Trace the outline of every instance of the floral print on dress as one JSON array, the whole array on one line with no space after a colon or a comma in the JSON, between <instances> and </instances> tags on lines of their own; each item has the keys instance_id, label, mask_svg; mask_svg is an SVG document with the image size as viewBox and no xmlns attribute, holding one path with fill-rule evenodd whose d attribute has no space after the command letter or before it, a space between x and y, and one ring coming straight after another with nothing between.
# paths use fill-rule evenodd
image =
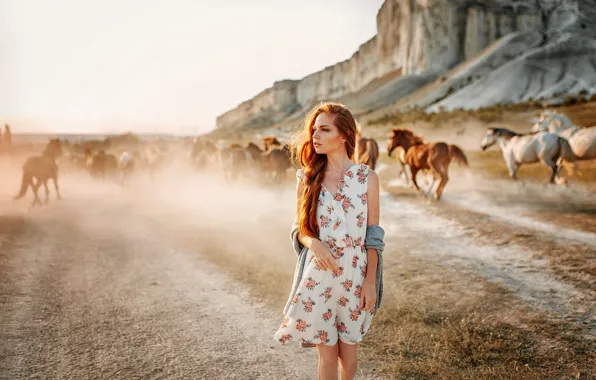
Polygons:
<instances>
[{"instance_id":1,"label":"floral print on dress","mask_svg":"<svg viewBox=\"0 0 596 380\"><path fill-rule=\"evenodd\" d=\"M358 194L358 198L361 200L362 204L363 205L367 205L367 193L362 193L364 194Z\"/></svg>"},{"instance_id":2,"label":"floral print on dress","mask_svg":"<svg viewBox=\"0 0 596 380\"><path fill-rule=\"evenodd\" d=\"M311 277L309 277L305 285L308 290L312 290L316 287L315 286L319 284L321 282L315 282L315 280Z\"/></svg>"},{"instance_id":3,"label":"floral print on dress","mask_svg":"<svg viewBox=\"0 0 596 380\"><path fill-rule=\"evenodd\" d=\"M361 315L361 311L359 305L354 309L352 311L351 307L349 310L351 315L351 320L353 321L357 321L360 315Z\"/></svg>"},{"instance_id":4,"label":"floral print on dress","mask_svg":"<svg viewBox=\"0 0 596 380\"><path fill-rule=\"evenodd\" d=\"M328 216L324 215L321 215L319 219L320 219L320 226L321 228L325 228L329 226L330 221Z\"/></svg>"},{"instance_id":5,"label":"floral print on dress","mask_svg":"<svg viewBox=\"0 0 596 380\"><path fill-rule=\"evenodd\" d=\"M308 313L312 312L314 304L315 306L316 304L309 296L307 301L302 301L302 302L304 306L304 311L308 312Z\"/></svg>"},{"instance_id":6,"label":"floral print on dress","mask_svg":"<svg viewBox=\"0 0 596 380\"><path fill-rule=\"evenodd\" d=\"M359 298L359 296L360 298L362 293L362 289L361 285L357 285L354 292L354 295Z\"/></svg>"},{"instance_id":7,"label":"floral print on dress","mask_svg":"<svg viewBox=\"0 0 596 380\"><path fill-rule=\"evenodd\" d=\"M359 213L361 214L358 214L356 218L357 218L357 222L356 222L358 227L362 227L363 226L365 221L365 217L363 213Z\"/></svg>"},{"instance_id":8,"label":"floral print on dress","mask_svg":"<svg viewBox=\"0 0 596 380\"><path fill-rule=\"evenodd\" d=\"M337 219L334 223L332 228L334 231L338 229L337 228L341 225L341 220Z\"/></svg>"},{"instance_id":9,"label":"floral print on dress","mask_svg":"<svg viewBox=\"0 0 596 380\"><path fill-rule=\"evenodd\" d=\"M303 332L307 329L305 328L311 327L311 324L307 324L307 323L305 320L299 319L298 318L296 326L296 330Z\"/></svg>"},{"instance_id":10,"label":"floral print on dress","mask_svg":"<svg viewBox=\"0 0 596 380\"><path fill-rule=\"evenodd\" d=\"M342 207L345 213L346 212L347 214L348 208L355 208L355 207L352 202L351 198L347 196L343 196L342 203Z\"/></svg>"},{"instance_id":11,"label":"floral print on dress","mask_svg":"<svg viewBox=\"0 0 596 380\"><path fill-rule=\"evenodd\" d=\"M315 338L319 339L322 343L329 343L328 334L325 330L319 330L317 334L316 336L315 334Z\"/></svg>"},{"instance_id":12,"label":"floral print on dress","mask_svg":"<svg viewBox=\"0 0 596 380\"><path fill-rule=\"evenodd\" d=\"M327 287L324 292L320 294L320 297L324 297L324 302L326 303L331 297L331 295L332 287Z\"/></svg>"},{"instance_id":13,"label":"floral print on dress","mask_svg":"<svg viewBox=\"0 0 596 380\"><path fill-rule=\"evenodd\" d=\"M345 281L340 284L344 287L344 288L346 291L350 291L353 285L353 281L351 280L345 280Z\"/></svg>"},{"instance_id":14,"label":"floral print on dress","mask_svg":"<svg viewBox=\"0 0 596 380\"><path fill-rule=\"evenodd\" d=\"M338 339L351 344L361 341L370 326L374 314L369 311L362 311L360 307L362 288L366 274L367 255L364 243L366 232L368 210L367 181L369 170L366 165L353 164L338 181L336 193L332 194L323 186L318 199L317 218L319 225L319 239L327 245L334 256L338 270L323 270L311 250L307 251L306 263L298 287L290 297L288 310L274 338L280 343L299 342L332 345L336 344Z\"/></svg>"},{"instance_id":15,"label":"floral print on dress","mask_svg":"<svg viewBox=\"0 0 596 380\"><path fill-rule=\"evenodd\" d=\"M292 335L290 334L283 334L279 339L279 341L283 344L284 344L292 340Z\"/></svg>"},{"instance_id":16,"label":"floral print on dress","mask_svg":"<svg viewBox=\"0 0 596 380\"><path fill-rule=\"evenodd\" d=\"M344 268L343 267L339 267L336 269L332 270L333 276L335 278L341 276L343 273Z\"/></svg>"}]
</instances>

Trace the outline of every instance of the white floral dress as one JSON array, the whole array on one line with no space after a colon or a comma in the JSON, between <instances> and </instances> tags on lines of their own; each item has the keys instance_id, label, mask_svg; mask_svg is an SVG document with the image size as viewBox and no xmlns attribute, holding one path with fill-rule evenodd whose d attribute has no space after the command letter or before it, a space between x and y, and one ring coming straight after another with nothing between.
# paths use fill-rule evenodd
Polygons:
<instances>
[{"instance_id":1,"label":"white floral dress","mask_svg":"<svg viewBox=\"0 0 596 380\"><path fill-rule=\"evenodd\" d=\"M306 264L301 281L281 325L274 338L281 343L298 342L331 345L336 345L338 337L343 343L354 344L360 342L370 326L373 316L371 312L360 310L360 300L363 283L366 275L367 255L364 243L366 234L368 205L367 198L368 166L361 164L354 164L343 175L338 184L337 194L332 194L323 186L319 195L317 214L320 229L319 238L326 243L338 258L337 262L339 269L335 271L323 270L319 267L312 251L308 250L306 258ZM300 169L296 175L300 179L303 173Z\"/></svg>"}]
</instances>

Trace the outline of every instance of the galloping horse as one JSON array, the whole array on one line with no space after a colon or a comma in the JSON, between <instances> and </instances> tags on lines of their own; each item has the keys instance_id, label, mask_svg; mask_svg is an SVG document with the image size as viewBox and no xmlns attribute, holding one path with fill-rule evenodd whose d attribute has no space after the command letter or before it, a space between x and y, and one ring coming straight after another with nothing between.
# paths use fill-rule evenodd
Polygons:
<instances>
[{"instance_id":1,"label":"galloping horse","mask_svg":"<svg viewBox=\"0 0 596 380\"><path fill-rule=\"evenodd\" d=\"M374 170L379 156L379 147L377 143L374 139L362 137L360 127L357 128L356 143L356 154L355 161L358 163L365 164Z\"/></svg>"},{"instance_id":2,"label":"galloping horse","mask_svg":"<svg viewBox=\"0 0 596 380\"><path fill-rule=\"evenodd\" d=\"M572 149L574 161L584 161L596 159L596 126L585 128L575 126L571 120L566 116L556 111L547 111L543 111L539 121L532 127L531 132L535 133L542 132L547 132L556 134L566 139ZM565 157L563 157L563 163L570 163L573 169L576 163L570 161ZM569 174L574 174L572 169Z\"/></svg>"},{"instance_id":3,"label":"galloping horse","mask_svg":"<svg viewBox=\"0 0 596 380\"><path fill-rule=\"evenodd\" d=\"M498 144L501 150L511 177L517 182L516 173L521 164L541 162L551 168L552 172L549 183L554 183L559 174L559 170L562 158L573 163L573 153L567 140L553 133L541 133L530 135L518 134L505 128L489 128L481 144L482 151L495 144Z\"/></svg>"},{"instance_id":4,"label":"galloping horse","mask_svg":"<svg viewBox=\"0 0 596 380\"><path fill-rule=\"evenodd\" d=\"M405 149L405 160L410 168L412 176L412 181L417 190L421 191L417 183L416 178L417 173L422 170L429 170L433 176L433 182L429 189L429 193L433 189L436 178L440 176L440 182L435 191L435 199L439 200L449 179L448 174L448 168L452 160L454 160L463 166L468 166L467 158L461 149L455 145L442 142L434 143L426 143L423 139L407 129L393 129L388 140L388 153L400 146Z\"/></svg>"},{"instance_id":5,"label":"galloping horse","mask_svg":"<svg viewBox=\"0 0 596 380\"><path fill-rule=\"evenodd\" d=\"M51 139L46 146L41 156L35 156L27 158L23 166L23 172L20 190L18 194L14 197L15 200L23 197L26 193L30 185L34 194L34 200L31 206L41 205L41 201L38 196L37 191L43 182L45 190L45 203L49 202L49 191L47 183L49 179L53 179L57 200L61 199L58 182L58 166L55 160L62 155L62 145L60 139ZM37 183L34 183L33 178L37 179Z\"/></svg>"}]
</instances>

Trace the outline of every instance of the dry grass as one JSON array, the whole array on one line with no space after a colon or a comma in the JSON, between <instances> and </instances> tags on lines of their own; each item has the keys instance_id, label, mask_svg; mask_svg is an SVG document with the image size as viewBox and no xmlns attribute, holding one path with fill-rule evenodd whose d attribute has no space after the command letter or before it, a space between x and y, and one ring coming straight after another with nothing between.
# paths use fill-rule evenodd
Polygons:
<instances>
[{"instance_id":1,"label":"dry grass","mask_svg":"<svg viewBox=\"0 0 596 380\"><path fill-rule=\"evenodd\" d=\"M528 102L505 105L497 105L470 110L463 110L463 109L433 113L427 113L420 109L413 109L408 111L386 116L378 119L366 120L367 124L373 125L378 124L393 124L397 125L401 124L417 122L425 122L433 124L440 124L450 121L468 119L475 119L481 122L489 124L502 121L506 118L516 114L524 114L530 112L537 112L545 108L542 102L538 101L530 101ZM562 104L549 107L569 116L576 125L589 126L596 125L596 95L587 100L580 96L570 96Z\"/></svg>"},{"instance_id":2,"label":"dry grass","mask_svg":"<svg viewBox=\"0 0 596 380\"><path fill-rule=\"evenodd\" d=\"M379 372L393 379L486 379L586 378L595 374L592 369L596 359L587 342L583 342L567 332L564 327L550 322L538 313L533 313L517 304L505 290L480 278L464 275L459 271L402 255L399 267L386 272L387 278L391 279L384 308L379 311L369 335L361 345L365 360L372 360L377 366Z\"/></svg>"}]
</instances>

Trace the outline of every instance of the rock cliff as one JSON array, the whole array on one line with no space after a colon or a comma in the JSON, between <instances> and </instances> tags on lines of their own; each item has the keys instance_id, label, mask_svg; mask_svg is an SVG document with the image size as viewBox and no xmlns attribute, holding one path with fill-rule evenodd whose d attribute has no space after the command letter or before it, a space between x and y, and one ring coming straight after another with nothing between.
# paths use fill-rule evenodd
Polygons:
<instances>
[{"instance_id":1,"label":"rock cliff","mask_svg":"<svg viewBox=\"0 0 596 380\"><path fill-rule=\"evenodd\" d=\"M596 0L386 0L377 14L377 35L365 43L347 60L295 81L282 81L217 118L217 128L224 129L267 126L301 114L317 100L340 100L361 113L385 107L384 111L403 111L394 104L428 107L429 112L439 107L457 108L523 100L538 96L549 96L562 91L592 91L596 84L593 80L559 79L560 74L573 66L570 76L581 76L582 67L596 62L593 41L596 37ZM535 74L539 71L549 70L550 63L556 65L558 74ZM528 77L521 89L516 80L517 75ZM505 81L513 86L513 90L504 88ZM582 57L576 65L572 63L574 57Z\"/></svg>"}]
</instances>

